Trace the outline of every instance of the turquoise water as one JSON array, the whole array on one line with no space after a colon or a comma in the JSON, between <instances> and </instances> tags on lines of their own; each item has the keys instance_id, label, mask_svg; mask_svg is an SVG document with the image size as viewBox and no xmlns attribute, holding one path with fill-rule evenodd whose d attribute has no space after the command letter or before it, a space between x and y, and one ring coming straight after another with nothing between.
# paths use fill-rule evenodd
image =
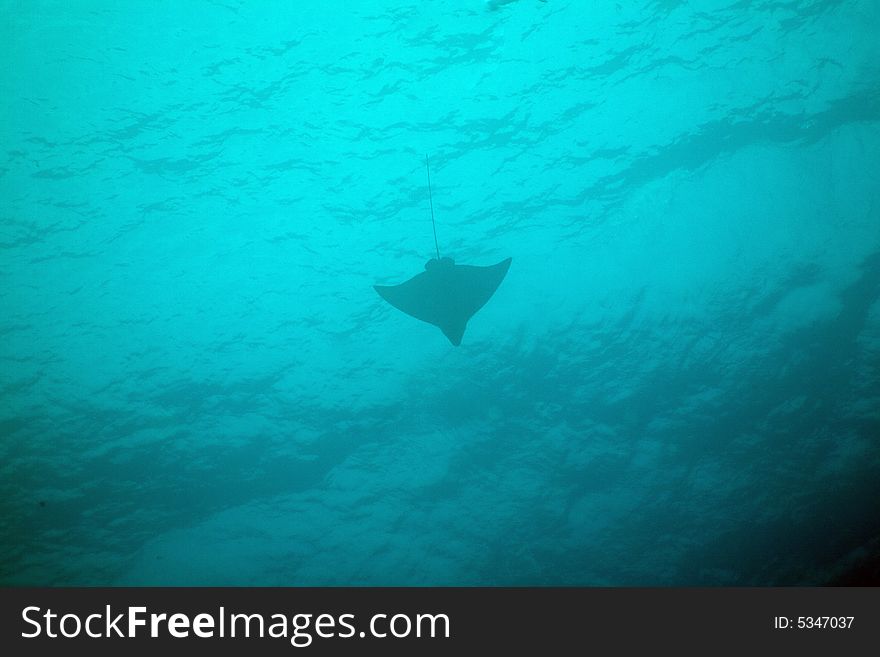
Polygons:
<instances>
[{"instance_id":1,"label":"turquoise water","mask_svg":"<svg viewBox=\"0 0 880 657\"><path fill-rule=\"evenodd\" d=\"M700 2L453 1L428 3L114 2L2 2L0 92L0 582L5 584L580 585L817 584L878 577L880 542L880 2ZM439 330L389 307L371 288L411 278L434 253L424 163L429 153L440 250L461 264L487 265L513 257L506 279L454 348Z\"/></svg>"}]
</instances>

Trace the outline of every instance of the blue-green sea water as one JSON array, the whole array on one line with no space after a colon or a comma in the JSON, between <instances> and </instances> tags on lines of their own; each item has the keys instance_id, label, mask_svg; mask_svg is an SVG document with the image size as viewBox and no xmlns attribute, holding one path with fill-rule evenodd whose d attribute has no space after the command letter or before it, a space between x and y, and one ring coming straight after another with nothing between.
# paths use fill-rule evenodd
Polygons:
<instances>
[{"instance_id":1,"label":"blue-green sea water","mask_svg":"<svg viewBox=\"0 0 880 657\"><path fill-rule=\"evenodd\" d=\"M0 6L0 581L8 585L744 585L853 583L880 579L880 5L876 0L707 1L449 0L444 2L4 1ZM371 286L408 280L434 255L424 156L429 154L439 249L460 264L489 265L511 256L514 262L495 296L471 320L461 346L382 301Z\"/></svg>"}]
</instances>

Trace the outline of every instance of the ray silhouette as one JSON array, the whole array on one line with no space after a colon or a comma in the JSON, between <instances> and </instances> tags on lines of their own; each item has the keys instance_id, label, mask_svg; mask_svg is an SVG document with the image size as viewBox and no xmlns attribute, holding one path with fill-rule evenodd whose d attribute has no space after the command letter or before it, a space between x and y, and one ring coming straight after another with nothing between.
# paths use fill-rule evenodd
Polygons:
<instances>
[{"instance_id":1,"label":"ray silhouette","mask_svg":"<svg viewBox=\"0 0 880 657\"><path fill-rule=\"evenodd\" d=\"M423 271L400 285L388 286L374 285L378 294L394 307L411 316L440 328L454 346L460 345L468 320L489 301L504 278L513 259L508 258L494 265L488 266L457 265L449 257L428 260Z\"/></svg>"}]
</instances>

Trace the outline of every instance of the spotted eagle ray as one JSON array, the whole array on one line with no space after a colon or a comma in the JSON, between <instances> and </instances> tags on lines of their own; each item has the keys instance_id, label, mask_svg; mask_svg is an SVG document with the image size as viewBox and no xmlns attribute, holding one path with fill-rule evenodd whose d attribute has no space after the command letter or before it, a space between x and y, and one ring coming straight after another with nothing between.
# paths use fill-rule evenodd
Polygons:
<instances>
[{"instance_id":1,"label":"spotted eagle ray","mask_svg":"<svg viewBox=\"0 0 880 657\"><path fill-rule=\"evenodd\" d=\"M460 345L468 322L478 310L488 302L504 278L512 261L510 257L492 266L456 265L453 259L440 256L435 223L428 160L426 154L426 169L433 230L437 257L429 260L425 265L425 270L401 284L390 286L375 285L374 288L383 299L396 308L409 315L438 327L455 346Z\"/></svg>"}]
</instances>

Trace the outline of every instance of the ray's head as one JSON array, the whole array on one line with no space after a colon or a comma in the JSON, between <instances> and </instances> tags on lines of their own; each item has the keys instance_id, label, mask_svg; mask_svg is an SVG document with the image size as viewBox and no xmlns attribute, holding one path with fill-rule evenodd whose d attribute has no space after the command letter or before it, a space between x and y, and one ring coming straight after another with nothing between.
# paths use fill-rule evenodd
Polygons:
<instances>
[{"instance_id":1,"label":"ray's head","mask_svg":"<svg viewBox=\"0 0 880 657\"><path fill-rule=\"evenodd\" d=\"M433 258L427 261L425 265L425 270L429 271L433 270L437 268L451 268L455 263L453 259L448 257L443 257L439 259Z\"/></svg>"}]
</instances>

